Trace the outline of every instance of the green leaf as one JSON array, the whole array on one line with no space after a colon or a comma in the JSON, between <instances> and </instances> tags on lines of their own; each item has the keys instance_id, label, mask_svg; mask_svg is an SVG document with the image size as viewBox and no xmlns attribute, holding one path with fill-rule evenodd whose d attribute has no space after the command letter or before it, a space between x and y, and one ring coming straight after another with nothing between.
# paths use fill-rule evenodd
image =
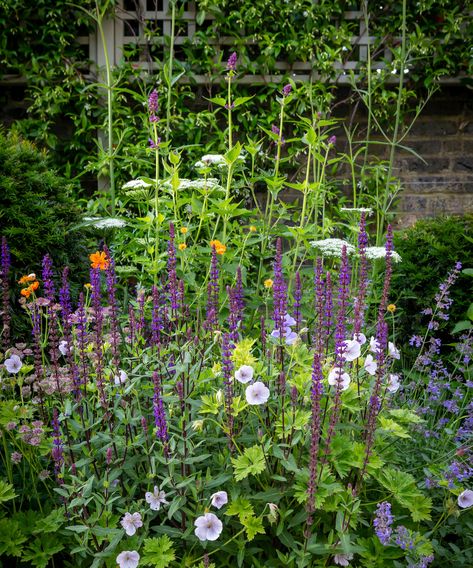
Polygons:
<instances>
[{"instance_id":1,"label":"green leaf","mask_svg":"<svg viewBox=\"0 0 473 568\"><path fill-rule=\"evenodd\" d=\"M146 566L152 566L155 568L167 568L176 558L175 550L171 540L166 534L161 536L147 539L144 542L144 550L142 558L142 563Z\"/></svg>"},{"instance_id":2,"label":"green leaf","mask_svg":"<svg viewBox=\"0 0 473 568\"><path fill-rule=\"evenodd\" d=\"M228 165L231 165L239 158L241 150L241 146L240 142L237 142L234 147L225 154L224 157Z\"/></svg>"},{"instance_id":3,"label":"green leaf","mask_svg":"<svg viewBox=\"0 0 473 568\"><path fill-rule=\"evenodd\" d=\"M454 334L471 329L473 327L471 322L466 320L465 320L458 322L455 326L452 331L452 334Z\"/></svg>"},{"instance_id":4,"label":"green leaf","mask_svg":"<svg viewBox=\"0 0 473 568\"><path fill-rule=\"evenodd\" d=\"M213 97L215 98L206 99L209 100L211 102L220 106L223 107L225 106L227 102L226 99L225 99L221 97Z\"/></svg>"},{"instance_id":5,"label":"green leaf","mask_svg":"<svg viewBox=\"0 0 473 568\"><path fill-rule=\"evenodd\" d=\"M473 303L471 303L467 311L467 317L471 320L473 321Z\"/></svg>"},{"instance_id":6,"label":"green leaf","mask_svg":"<svg viewBox=\"0 0 473 568\"><path fill-rule=\"evenodd\" d=\"M26 535L22 532L18 523L11 519L5 518L0 520L0 556L4 555L17 557L21 556L22 550L22 545L27 539Z\"/></svg>"},{"instance_id":7,"label":"green leaf","mask_svg":"<svg viewBox=\"0 0 473 568\"><path fill-rule=\"evenodd\" d=\"M403 427L393 420L385 417L380 417L379 420L380 426L377 430L377 432L386 433L389 435L400 438L412 438Z\"/></svg>"},{"instance_id":8,"label":"green leaf","mask_svg":"<svg viewBox=\"0 0 473 568\"><path fill-rule=\"evenodd\" d=\"M261 517L257 517L253 515L250 515L245 517L241 520L242 524L245 528L246 535L249 541L253 540L257 534L266 534L263 526L263 522Z\"/></svg>"},{"instance_id":9,"label":"green leaf","mask_svg":"<svg viewBox=\"0 0 473 568\"><path fill-rule=\"evenodd\" d=\"M237 499L233 500L227 508L225 514L229 516L238 516L240 520L246 517L254 514L253 507L248 499L242 497L238 497Z\"/></svg>"},{"instance_id":10,"label":"green leaf","mask_svg":"<svg viewBox=\"0 0 473 568\"><path fill-rule=\"evenodd\" d=\"M233 108L236 108L240 106L253 98L253 96L249 96L251 97L240 97L236 98L233 102Z\"/></svg>"},{"instance_id":11,"label":"green leaf","mask_svg":"<svg viewBox=\"0 0 473 568\"><path fill-rule=\"evenodd\" d=\"M6 502L15 498L16 496L14 489L14 486L2 480L0 480L0 503L2 503Z\"/></svg>"},{"instance_id":12,"label":"green leaf","mask_svg":"<svg viewBox=\"0 0 473 568\"><path fill-rule=\"evenodd\" d=\"M251 475L257 475L265 470L265 460L263 450L258 444L252 447L245 449L244 454L236 458L232 458L232 462L234 467L235 480L240 481Z\"/></svg>"}]
</instances>

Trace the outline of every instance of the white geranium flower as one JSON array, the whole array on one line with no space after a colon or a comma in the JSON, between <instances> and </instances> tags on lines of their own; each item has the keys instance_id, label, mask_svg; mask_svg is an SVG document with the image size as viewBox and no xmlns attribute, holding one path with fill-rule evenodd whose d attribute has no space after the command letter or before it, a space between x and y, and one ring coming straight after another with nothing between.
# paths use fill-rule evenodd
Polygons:
<instances>
[{"instance_id":1,"label":"white geranium flower","mask_svg":"<svg viewBox=\"0 0 473 568\"><path fill-rule=\"evenodd\" d=\"M235 375L235 379L240 382L240 383L245 384L249 382L253 379L254 371L253 367L252 367L248 365L243 365L236 371Z\"/></svg>"},{"instance_id":2,"label":"white geranium flower","mask_svg":"<svg viewBox=\"0 0 473 568\"><path fill-rule=\"evenodd\" d=\"M194 532L197 537L202 541L210 540L211 541L215 541L220 535L223 529L222 523L217 516L212 513L207 513L204 515L199 517L195 520L194 524L196 528Z\"/></svg>"},{"instance_id":3,"label":"white geranium flower","mask_svg":"<svg viewBox=\"0 0 473 568\"><path fill-rule=\"evenodd\" d=\"M394 343L390 342L388 344L388 351L390 356L395 359L400 359L400 354L399 350L395 347Z\"/></svg>"},{"instance_id":4,"label":"white geranium flower","mask_svg":"<svg viewBox=\"0 0 473 568\"><path fill-rule=\"evenodd\" d=\"M137 551L123 551L117 556L116 561L120 568L137 568L139 564L140 556Z\"/></svg>"},{"instance_id":5,"label":"white geranium flower","mask_svg":"<svg viewBox=\"0 0 473 568\"><path fill-rule=\"evenodd\" d=\"M473 506L473 490L467 489L462 492L458 497L457 502L459 507L462 508L468 508Z\"/></svg>"},{"instance_id":6,"label":"white geranium flower","mask_svg":"<svg viewBox=\"0 0 473 568\"><path fill-rule=\"evenodd\" d=\"M61 340L59 344L58 348L60 352L63 356L66 356L68 352L68 342L65 340Z\"/></svg>"},{"instance_id":7,"label":"white geranium flower","mask_svg":"<svg viewBox=\"0 0 473 568\"><path fill-rule=\"evenodd\" d=\"M160 490L157 486L154 486L153 492L146 492L145 497L146 502L150 505L150 509L156 511L160 509L161 505L167 504L166 496L164 491Z\"/></svg>"},{"instance_id":8,"label":"white geranium flower","mask_svg":"<svg viewBox=\"0 0 473 568\"><path fill-rule=\"evenodd\" d=\"M119 370L118 375L115 375L114 378L114 382L117 386L125 384L128 378L128 377L127 373L123 370Z\"/></svg>"},{"instance_id":9,"label":"white geranium flower","mask_svg":"<svg viewBox=\"0 0 473 568\"><path fill-rule=\"evenodd\" d=\"M373 376L375 375L377 368L377 364L374 360L373 356L370 354L368 354L365 359L364 366L365 371L369 374Z\"/></svg>"},{"instance_id":10,"label":"white geranium flower","mask_svg":"<svg viewBox=\"0 0 473 568\"><path fill-rule=\"evenodd\" d=\"M389 380L388 384L387 389L389 392L393 393L397 392L400 387L399 376L400 375L394 374L390 374L389 376Z\"/></svg>"},{"instance_id":11,"label":"white geranium flower","mask_svg":"<svg viewBox=\"0 0 473 568\"><path fill-rule=\"evenodd\" d=\"M349 374L343 371L343 369L335 367L330 372L328 376L328 383L332 386L337 387L339 384L342 391L346 390L349 386L351 381Z\"/></svg>"},{"instance_id":12,"label":"white geranium flower","mask_svg":"<svg viewBox=\"0 0 473 568\"><path fill-rule=\"evenodd\" d=\"M269 389L261 382L256 382L248 387L247 388L245 394L248 404L253 405L258 405L266 403L268 401L270 393Z\"/></svg>"},{"instance_id":13,"label":"white geranium flower","mask_svg":"<svg viewBox=\"0 0 473 568\"><path fill-rule=\"evenodd\" d=\"M359 357L361 353L361 347L360 343L356 340L347 340L343 342L345 348L343 356L344 360L349 362L353 361Z\"/></svg>"},{"instance_id":14,"label":"white geranium flower","mask_svg":"<svg viewBox=\"0 0 473 568\"><path fill-rule=\"evenodd\" d=\"M219 509L224 505L228 503L228 497L227 492L223 491L218 491L211 496L211 504L218 509Z\"/></svg>"},{"instance_id":15,"label":"white geranium flower","mask_svg":"<svg viewBox=\"0 0 473 568\"><path fill-rule=\"evenodd\" d=\"M15 354L9 358L4 361L4 365L7 371L12 374L16 374L19 372L23 365L21 360L19 356Z\"/></svg>"},{"instance_id":16,"label":"white geranium flower","mask_svg":"<svg viewBox=\"0 0 473 568\"><path fill-rule=\"evenodd\" d=\"M127 512L121 520L120 523L128 536L133 536L136 532L137 528L139 528L143 526L142 518L140 513L136 513L130 514L132 513Z\"/></svg>"}]
</instances>

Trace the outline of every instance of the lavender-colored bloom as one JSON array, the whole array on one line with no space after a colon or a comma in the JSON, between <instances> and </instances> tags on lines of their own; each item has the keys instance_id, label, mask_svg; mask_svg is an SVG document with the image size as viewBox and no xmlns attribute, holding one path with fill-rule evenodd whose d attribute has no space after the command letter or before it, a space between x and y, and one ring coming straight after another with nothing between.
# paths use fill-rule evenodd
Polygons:
<instances>
[{"instance_id":1,"label":"lavender-colored bloom","mask_svg":"<svg viewBox=\"0 0 473 568\"><path fill-rule=\"evenodd\" d=\"M215 329L218 325L219 299L219 273L217 253L215 245L211 246L212 251L210 273L210 281L207 289L208 297L207 302L206 325L206 329Z\"/></svg>"},{"instance_id":2,"label":"lavender-colored bloom","mask_svg":"<svg viewBox=\"0 0 473 568\"><path fill-rule=\"evenodd\" d=\"M352 560L354 555L350 553L346 554L336 554L333 559L334 563L340 566L342 566L346 567L350 565L350 561Z\"/></svg>"},{"instance_id":3,"label":"lavender-colored bloom","mask_svg":"<svg viewBox=\"0 0 473 568\"><path fill-rule=\"evenodd\" d=\"M227 70L230 71L235 71L238 57L236 52L233 52L230 56L227 62Z\"/></svg>"},{"instance_id":4,"label":"lavender-colored bloom","mask_svg":"<svg viewBox=\"0 0 473 568\"><path fill-rule=\"evenodd\" d=\"M332 330L333 320L333 293L332 288L331 275L329 271L327 271L325 279L324 296L324 302L323 325L326 337L329 336Z\"/></svg>"},{"instance_id":5,"label":"lavender-colored bloom","mask_svg":"<svg viewBox=\"0 0 473 568\"><path fill-rule=\"evenodd\" d=\"M245 305L244 296L244 292L243 288L241 267L238 265L237 272L236 284L234 292L235 298L235 303L237 311L238 320L240 323L240 329L242 328L241 323L243 319Z\"/></svg>"},{"instance_id":6,"label":"lavender-colored bloom","mask_svg":"<svg viewBox=\"0 0 473 568\"><path fill-rule=\"evenodd\" d=\"M12 453L10 457L12 463L15 464L19 464L21 461L23 456L20 452L16 452L16 451Z\"/></svg>"},{"instance_id":7,"label":"lavender-colored bloom","mask_svg":"<svg viewBox=\"0 0 473 568\"><path fill-rule=\"evenodd\" d=\"M17 374L21 369L23 365L21 360L19 356L15 354L9 358L4 361L4 365L7 371L11 374Z\"/></svg>"},{"instance_id":8,"label":"lavender-colored bloom","mask_svg":"<svg viewBox=\"0 0 473 568\"><path fill-rule=\"evenodd\" d=\"M160 510L161 506L167 504L166 496L164 491L160 490L158 486L154 486L153 492L145 492L145 501L149 504L151 510L156 511Z\"/></svg>"},{"instance_id":9,"label":"lavender-colored bloom","mask_svg":"<svg viewBox=\"0 0 473 568\"><path fill-rule=\"evenodd\" d=\"M373 522L375 529L376 534L383 545L388 545L392 534L392 530L391 526L393 522L393 517L391 513L391 504L388 502L382 502L377 505L377 509L375 518Z\"/></svg>"},{"instance_id":10,"label":"lavender-colored bloom","mask_svg":"<svg viewBox=\"0 0 473 568\"><path fill-rule=\"evenodd\" d=\"M83 293L80 292L77 313L77 336L79 351L79 357L80 363L79 367L80 377L80 383L85 386L88 382L89 376L89 370L87 352L87 340L88 336L87 331L87 318L85 308L85 301Z\"/></svg>"},{"instance_id":11,"label":"lavender-colored bloom","mask_svg":"<svg viewBox=\"0 0 473 568\"><path fill-rule=\"evenodd\" d=\"M222 523L217 516L212 513L207 513L204 515L199 517L195 520L194 524L196 528L194 532L197 537L202 541L210 540L211 541L217 540L221 533L223 529Z\"/></svg>"},{"instance_id":12,"label":"lavender-colored bloom","mask_svg":"<svg viewBox=\"0 0 473 568\"><path fill-rule=\"evenodd\" d=\"M328 144L328 145L332 146L336 144L337 139L335 135L333 135L329 137L327 142Z\"/></svg>"},{"instance_id":13,"label":"lavender-colored bloom","mask_svg":"<svg viewBox=\"0 0 473 568\"><path fill-rule=\"evenodd\" d=\"M64 335L67 336L69 335L70 327L71 324L70 319L72 312L72 306L69 283L68 278L69 272L69 268L65 267L62 274L62 285L59 292L59 302L62 308L61 313L64 331Z\"/></svg>"},{"instance_id":14,"label":"lavender-colored bloom","mask_svg":"<svg viewBox=\"0 0 473 568\"><path fill-rule=\"evenodd\" d=\"M287 289L283 274L282 263L282 243L281 238L278 238L276 245L276 255L274 265L273 300L273 312L274 330L279 332L278 338L285 336L288 327L285 321L285 319L287 312Z\"/></svg>"},{"instance_id":15,"label":"lavender-colored bloom","mask_svg":"<svg viewBox=\"0 0 473 568\"><path fill-rule=\"evenodd\" d=\"M223 491L219 491L211 495L211 504L218 509L221 509L221 507L228 503L228 497L227 492Z\"/></svg>"},{"instance_id":16,"label":"lavender-colored bloom","mask_svg":"<svg viewBox=\"0 0 473 568\"><path fill-rule=\"evenodd\" d=\"M292 88L291 84L287 84L283 87L282 92L283 96L286 97L291 93L292 89Z\"/></svg>"},{"instance_id":17,"label":"lavender-colored bloom","mask_svg":"<svg viewBox=\"0 0 473 568\"><path fill-rule=\"evenodd\" d=\"M9 277L11 257L6 238L2 236L1 251L0 273L2 286L2 321L3 325L2 338L2 342L5 350L8 349L10 336L10 323L11 319L9 301Z\"/></svg>"},{"instance_id":18,"label":"lavender-colored bloom","mask_svg":"<svg viewBox=\"0 0 473 568\"><path fill-rule=\"evenodd\" d=\"M149 138L148 141L150 149L154 149L154 150L158 149L160 145L161 139L162 138L158 137L155 142L153 139Z\"/></svg>"},{"instance_id":19,"label":"lavender-colored bloom","mask_svg":"<svg viewBox=\"0 0 473 568\"><path fill-rule=\"evenodd\" d=\"M462 492L458 497L457 501L460 508L469 508L473 506L473 490L467 489Z\"/></svg>"},{"instance_id":20,"label":"lavender-colored bloom","mask_svg":"<svg viewBox=\"0 0 473 568\"><path fill-rule=\"evenodd\" d=\"M240 382L240 383L245 384L249 382L253 379L254 371L253 367L252 367L248 365L243 365L236 371L235 375L235 379Z\"/></svg>"},{"instance_id":21,"label":"lavender-colored bloom","mask_svg":"<svg viewBox=\"0 0 473 568\"><path fill-rule=\"evenodd\" d=\"M157 346L160 344L161 334L164 328L162 317L161 303L160 292L157 286L153 286L152 291L152 310L151 331L152 329L151 338L151 342L153 346Z\"/></svg>"},{"instance_id":22,"label":"lavender-colored bloom","mask_svg":"<svg viewBox=\"0 0 473 568\"><path fill-rule=\"evenodd\" d=\"M415 547L415 543L410 531L409 531L405 526L401 525L395 528L395 544L403 550L413 550Z\"/></svg>"},{"instance_id":23,"label":"lavender-colored bloom","mask_svg":"<svg viewBox=\"0 0 473 568\"><path fill-rule=\"evenodd\" d=\"M106 270L106 280L108 301L110 308L111 337L112 359L114 367L118 367L120 359L119 352L120 336L120 332L118 318L118 305L116 297L116 292L117 280L115 270L115 261L108 248L104 246L104 251L108 260L109 260Z\"/></svg>"},{"instance_id":24,"label":"lavender-colored bloom","mask_svg":"<svg viewBox=\"0 0 473 568\"><path fill-rule=\"evenodd\" d=\"M45 297L53 304L55 301L55 287L53 279L54 275L53 270L52 261L49 255L45 255L42 262L42 275L44 287Z\"/></svg>"},{"instance_id":25,"label":"lavender-colored bloom","mask_svg":"<svg viewBox=\"0 0 473 568\"><path fill-rule=\"evenodd\" d=\"M124 551L117 555L116 562L120 568L137 568L139 564L140 556L137 551Z\"/></svg>"},{"instance_id":26,"label":"lavender-colored bloom","mask_svg":"<svg viewBox=\"0 0 473 568\"><path fill-rule=\"evenodd\" d=\"M150 94L148 98L148 110L151 115L151 113L155 113L157 112L159 107L158 98L158 92L155 88Z\"/></svg>"},{"instance_id":27,"label":"lavender-colored bloom","mask_svg":"<svg viewBox=\"0 0 473 568\"><path fill-rule=\"evenodd\" d=\"M100 268L91 268L90 273L90 280L92 288L92 304L95 321L94 338L94 347L96 378L96 382L99 393L100 402L103 408L107 408L108 406L105 392L103 372L104 368L103 345L104 341L103 336L103 309L101 301L100 278Z\"/></svg>"},{"instance_id":28,"label":"lavender-colored bloom","mask_svg":"<svg viewBox=\"0 0 473 568\"><path fill-rule=\"evenodd\" d=\"M246 388L245 396L248 404L253 405L258 405L266 403L269 399L270 393L269 389L260 381L254 383Z\"/></svg>"},{"instance_id":29,"label":"lavender-colored bloom","mask_svg":"<svg viewBox=\"0 0 473 568\"><path fill-rule=\"evenodd\" d=\"M143 526L142 517L141 519L141 514L137 512L132 514L127 511L122 518L120 523L128 536L132 536L136 533L137 529Z\"/></svg>"}]
</instances>

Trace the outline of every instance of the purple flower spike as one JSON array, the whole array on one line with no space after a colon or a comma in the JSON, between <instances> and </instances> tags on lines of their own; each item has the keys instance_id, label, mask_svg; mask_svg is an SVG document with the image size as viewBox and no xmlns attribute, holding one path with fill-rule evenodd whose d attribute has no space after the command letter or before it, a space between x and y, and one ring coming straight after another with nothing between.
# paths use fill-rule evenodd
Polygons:
<instances>
[{"instance_id":1,"label":"purple flower spike","mask_svg":"<svg viewBox=\"0 0 473 568\"><path fill-rule=\"evenodd\" d=\"M170 303L172 312L176 313L179 307L178 302L178 285L176 269L176 260L175 237L175 232L173 223L170 222L168 248L168 255L167 270L168 278L167 285Z\"/></svg>"},{"instance_id":2,"label":"purple flower spike","mask_svg":"<svg viewBox=\"0 0 473 568\"><path fill-rule=\"evenodd\" d=\"M327 139L329 140L327 141L328 145L333 146L336 144L337 140L336 136L334 135L333 135Z\"/></svg>"},{"instance_id":3,"label":"purple flower spike","mask_svg":"<svg viewBox=\"0 0 473 568\"><path fill-rule=\"evenodd\" d=\"M292 89L292 88L291 84L287 84L283 87L282 92L283 96L286 97L291 93Z\"/></svg>"},{"instance_id":4,"label":"purple flower spike","mask_svg":"<svg viewBox=\"0 0 473 568\"><path fill-rule=\"evenodd\" d=\"M227 70L230 71L235 71L238 57L236 52L233 52L230 56L227 63Z\"/></svg>"},{"instance_id":5,"label":"purple flower spike","mask_svg":"<svg viewBox=\"0 0 473 568\"><path fill-rule=\"evenodd\" d=\"M163 443L165 457L167 457L169 452L168 443L169 438L165 413L161 390L161 381L158 373L155 371L153 374L154 391L153 402L153 410L155 419L156 433L157 438Z\"/></svg>"},{"instance_id":6,"label":"purple flower spike","mask_svg":"<svg viewBox=\"0 0 473 568\"><path fill-rule=\"evenodd\" d=\"M233 400L233 363L231 359L233 348L233 344L231 343L229 334L225 333L224 332L222 342L222 368L224 384L225 398L225 409L227 417L227 424L228 428L227 435L229 439L229 447L232 452L233 450L233 428L234 420L232 408Z\"/></svg>"},{"instance_id":7,"label":"purple flower spike","mask_svg":"<svg viewBox=\"0 0 473 568\"><path fill-rule=\"evenodd\" d=\"M158 93L156 89L154 89L150 94L148 100L148 110L150 115L156 114L158 110L159 106L158 99Z\"/></svg>"},{"instance_id":8,"label":"purple flower spike","mask_svg":"<svg viewBox=\"0 0 473 568\"><path fill-rule=\"evenodd\" d=\"M58 417L58 413L56 408L54 408L53 413L52 425L53 435L53 445L51 454L54 462L54 468L57 482L61 486L64 482L61 475L61 469L64 463L63 448L62 438L60 428Z\"/></svg>"},{"instance_id":9,"label":"purple flower spike","mask_svg":"<svg viewBox=\"0 0 473 568\"><path fill-rule=\"evenodd\" d=\"M392 534L392 530L391 526L393 522L393 517L391 513L391 504L388 502L382 502L377 505L377 509L375 518L373 523L374 525L376 534L383 545L388 545Z\"/></svg>"},{"instance_id":10,"label":"purple flower spike","mask_svg":"<svg viewBox=\"0 0 473 568\"><path fill-rule=\"evenodd\" d=\"M55 287L53 279L53 268L52 261L49 255L45 255L43 259L42 266L43 266L42 275L44 285L45 297L53 304L55 301Z\"/></svg>"},{"instance_id":11,"label":"purple flower spike","mask_svg":"<svg viewBox=\"0 0 473 568\"><path fill-rule=\"evenodd\" d=\"M3 346L5 350L9 347L10 331L10 323L11 319L9 301L9 276L11 259L9 249L6 238L3 236L1 247L1 259L0 274L2 286L2 319L3 327L2 338Z\"/></svg>"}]
</instances>

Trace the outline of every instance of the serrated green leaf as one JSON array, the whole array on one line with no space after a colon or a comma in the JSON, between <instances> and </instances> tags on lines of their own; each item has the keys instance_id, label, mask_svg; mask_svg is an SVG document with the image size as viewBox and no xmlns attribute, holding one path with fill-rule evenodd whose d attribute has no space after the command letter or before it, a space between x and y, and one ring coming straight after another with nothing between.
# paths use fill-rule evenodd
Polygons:
<instances>
[{"instance_id":1,"label":"serrated green leaf","mask_svg":"<svg viewBox=\"0 0 473 568\"><path fill-rule=\"evenodd\" d=\"M144 544L144 549L142 559L142 563L146 566L152 566L155 568L167 568L176 558L175 550L171 539L166 535L161 535L163 536L145 539Z\"/></svg>"},{"instance_id":2,"label":"serrated green leaf","mask_svg":"<svg viewBox=\"0 0 473 568\"><path fill-rule=\"evenodd\" d=\"M245 528L246 535L249 541L253 540L257 534L266 534L263 526L263 522L261 517L257 517L253 515L249 515L241 520L242 524Z\"/></svg>"},{"instance_id":3,"label":"serrated green leaf","mask_svg":"<svg viewBox=\"0 0 473 568\"><path fill-rule=\"evenodd\" d=\"M261 473L265 470L265 460L263 450L258 444L252 447L245 449L243 455L236 458L232 458L234 469L235 480L240 481L251 475L257 475Z\"/></svg>"}]
</instances>

